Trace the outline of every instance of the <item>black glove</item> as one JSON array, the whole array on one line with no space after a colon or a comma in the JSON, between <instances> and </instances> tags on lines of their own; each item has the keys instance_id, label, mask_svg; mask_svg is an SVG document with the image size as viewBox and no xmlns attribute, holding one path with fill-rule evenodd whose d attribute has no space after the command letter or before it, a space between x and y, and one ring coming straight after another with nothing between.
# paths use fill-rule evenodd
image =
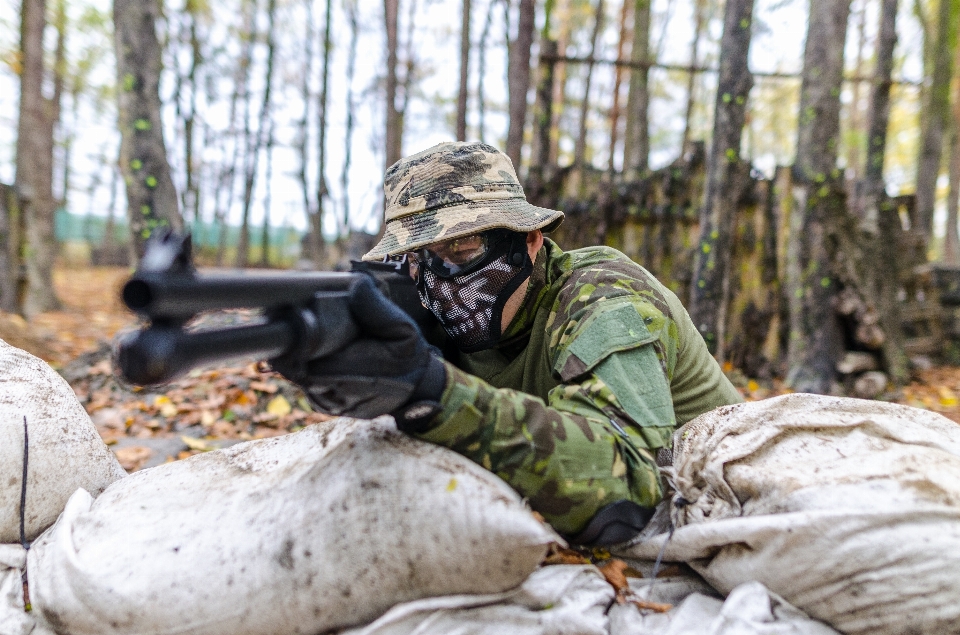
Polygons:
<instances>
[{"instance_id":1,"label":"black glove","mask_svg":"<svg viewBox=\"0 0 960 635\"><path fill-rule=\"evenodd\" d=\"M326 356L311 360L305 364L292 364L282 358L269 361L273 368L302 387L312 402L319 410L328 414L367 418L389 413L394 415L400 428L411 432L424 427L440 409L439 400L446 382L446 370L412 319L385 296L368 276L358 276L350 289L347 304L358 331L357 337L343 348Z\"/></svg>"}]
</instances>

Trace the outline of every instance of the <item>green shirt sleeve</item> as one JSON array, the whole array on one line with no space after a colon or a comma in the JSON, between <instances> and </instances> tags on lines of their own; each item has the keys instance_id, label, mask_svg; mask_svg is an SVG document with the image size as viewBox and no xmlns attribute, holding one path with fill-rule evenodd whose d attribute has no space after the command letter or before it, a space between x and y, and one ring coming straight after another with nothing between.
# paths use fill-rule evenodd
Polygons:
<instances>
[{"instance_id":1,"label":"green shirt sleeve","mask_svg":"<svg viewBox=\"0 0 960 635\"><path fill-rule=\"evenodd\" d=\"M720 366L712 356L685 308L675 294L664 288L664 296L674 320L678 333L678 349L677 358L670 384L673 399L677 425L682 425L702 414L718 407L742 402L743 398L722 371Z\"/></svg>"}]
</instances>

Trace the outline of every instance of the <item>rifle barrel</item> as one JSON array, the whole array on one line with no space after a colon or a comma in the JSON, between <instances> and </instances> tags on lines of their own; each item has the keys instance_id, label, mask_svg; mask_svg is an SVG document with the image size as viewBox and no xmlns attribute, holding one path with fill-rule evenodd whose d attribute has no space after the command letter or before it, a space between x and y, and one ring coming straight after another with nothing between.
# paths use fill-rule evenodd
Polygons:
<instances>
[{"instance_id":1,"label":"rifle barrel","mask_svg":"<svg viewBox=\"0 0 960 635\"><path fill-rule=\"evenodd\" d=\"M276 357L286 352L296 343L297 329L293 321L278 319L265 323L218 330L187 332L178 327L158 325L130 334L118 343L116 361L124 378L138 385L155 385L174 379L199 364L241 356L255 355L261 358Z\"/></svg>"},{"instance_id":2,"label":"rifle barrel","mask_svg":"<svg viewBox=\"0 0 960 635\"><path fill-rule=\"evenodd\" d=\"M186 319L200 312L233 308L264 308L305 305L310 302L318 292L346 290L356 274L337 272L272 273L194 274L169 275L149 272L137 275L125 284L121 295L128 308L149 319Z\"/></svg>"}]
</instances>

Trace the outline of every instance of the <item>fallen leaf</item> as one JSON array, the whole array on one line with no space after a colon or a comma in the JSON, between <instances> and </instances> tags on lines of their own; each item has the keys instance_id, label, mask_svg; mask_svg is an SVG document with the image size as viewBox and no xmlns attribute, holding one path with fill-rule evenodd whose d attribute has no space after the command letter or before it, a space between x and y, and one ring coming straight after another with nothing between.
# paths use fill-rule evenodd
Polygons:
<instances>
[{"instance_id":1,"label":"fallen leaf","mask_svg":"<svg viewBox=\"0 0 960 635\"><path fill-rule=\"evenodd\" d=\"M181 441L191 450L199 452L207 452L216 449L216 448L204 440L186 436L180 436Z\"/></svg>"},{"instance_id":2,"label":"fallen leaf","mask_svg":"<svg viewBox=\"0 0 960 635\"><path fill-rule=\"evenodd\" d=\"M138 470L151 457L153 453L150 448L143 446L127 446L129 447L119 448L113 450L119 463L126 471L131 472Z\"/></svg>"},{"instance_id":3,"label":"fallen leaf","mask_svg":"<svg viewBox=\"0 0 960 635\"><path fill-rule=\"evenodd\" d=\"M606 580L616 590L618 597L618 601L622 601L622 596L630 590L629 584L624 571L629 566L624 561L617 559L612 559L598 567Z\"/></svg>"},{"instance_id":4,"label":"fallen leaf","mask_svg":"<svg viewBox=\"0 0 960 635\"><path fill-rule=\"evenodd\" d=\"M545 558L542 563L544 565L590 564L590 560L582 554L574 550L563 547L556 543L552 543Z\"/></svg>"},{"instance_id":5,"label":"fallen leaf","mask_svg":"<svg viewBox=\"0 0 960 635\"><path fill-rule=\"evenodd\" d=\"M266 411L277 416L284 416L290 413L292 409L291 405L283 395L279 395L268 402Z\"/></svg>"},{"instance_id":6,"label":"fallen leaf","mask_svg":"<svg viewBox=\"0 0 960 635\"><path fill-rule=\"evenodd\" d=\"M939 400L940 405L946 407L954 407L958 405L958 399L955 393L945 386L941 386L938 390L940 399Z\"/></svg>"},{"instance_id":7,"label":"fallen leaf","mask_svg":"<svg viewBox=\"0 0 960 635\"><path fill-rule=\"evenodd\" d=\"M256 381L250 381L250 388L264 393L273 394L277 392L280 388L274 383L270 382Z\"/></svg>"},{"instance_id":8,"label":"fallen leaf","mask_svg":"<svg viewBox=\"0 0 960 635\"><path fill-rule=\"evenodd\" d=\"M665 613L669 611L673 608L673 605L664 603L651 602L644 600L634 599L630 601L639 608L643 610L649 610L660 613Z\"/></svg>"}]
</instances>

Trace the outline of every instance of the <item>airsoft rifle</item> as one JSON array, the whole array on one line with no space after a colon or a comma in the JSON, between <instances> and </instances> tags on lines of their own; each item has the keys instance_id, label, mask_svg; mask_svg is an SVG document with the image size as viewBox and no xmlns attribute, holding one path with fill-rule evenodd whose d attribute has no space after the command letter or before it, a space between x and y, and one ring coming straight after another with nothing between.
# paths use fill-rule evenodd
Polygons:
<instances>
[{"instance_id":1,"label":"airsoft rifle","mask_svg":"<svg viewBox=\"0 0 960 635\"><path fill-rule=\"evenodd\" d=\"M425 333L435 318L422 306L406 261L353 262L351 272L262 272L241 270L229 273L199 273L192 264L190 236L163 231L151 238L137 270L121 291L125 305L150 324L119 339L114 358L122 377L136 385L152 385L169 381L200 365L240 356L255 356L261 359L283 358L285 362L302 363L337 352L355 338L358 331L347 304L350 289L360 276L371 276L383 293L416 321ZM203 312L240 308L260 310L259 322L225 328L196 329L187 323Z\"/></svg>"}]
</instances>

